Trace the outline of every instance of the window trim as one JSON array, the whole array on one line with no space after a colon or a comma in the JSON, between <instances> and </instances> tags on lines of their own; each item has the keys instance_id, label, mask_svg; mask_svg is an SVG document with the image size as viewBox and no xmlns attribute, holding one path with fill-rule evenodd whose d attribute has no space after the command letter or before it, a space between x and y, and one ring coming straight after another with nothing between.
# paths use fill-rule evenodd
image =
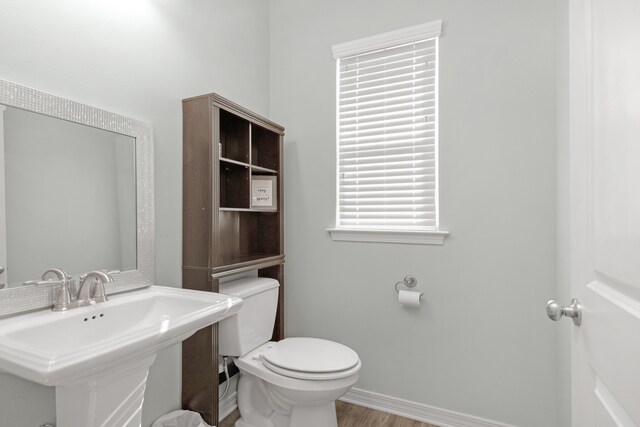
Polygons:
<instances>
[{"instance_id":1,"label":"window trim","mask_svg":"<svg viewBox=\"0 0 640 427\"><path fill-rule=\"evenodd\" d=\"M332 45L333 58L337 60L344 57L355 55L374 50L430 38L439 37L441 33L442 19L372 36L348 42ZM442 245L449 232L441 229L438 224L437 228L433 230L384 230L336 227L327 229L334 241L374 242L387 243L425 244ZM339 130L336 124L336 141L339 145ZM339 193L338 182L336 188L336 204L338 203ZM436 196L439 200L439 192L438 185L436 185ZM337 78L339 78L339 70L336 70ZM336 83L336 92L340 89ZM438 148L436 144L436 157ZM436 122L436 130L439 123ZM435 179L439 182L439 176ZM435 215L438 215L438 208Z\"/></svg>"},{"instance_id":2,"label":"window trim","mask_svg":"<svg viewBox=\"0 0 640 427\"><path fill-rule=\"evenodd\" d=\"M348 42L336 44L332 46L332 51L334 59L342 58L342 57L354 55L377 49L381 49L389 46L412 42L420 39L437 37L441 35L442 20L437 20L428 23L417 25L372 36Z\"/></svg>"},{"instance_id":3,"label":"window trim","mask_svg":"<svg viewBox=\"0 0 640 427\"><path fill-rule=\"evenodd\" d=\"M442 230L416 231L390 230L378 230L335 228L328 228L327 230L330 234L333 241L371 242L386 243L426 244L435 245L443 245L445 239L449 232Z\"/></svg>"}]
</instances>

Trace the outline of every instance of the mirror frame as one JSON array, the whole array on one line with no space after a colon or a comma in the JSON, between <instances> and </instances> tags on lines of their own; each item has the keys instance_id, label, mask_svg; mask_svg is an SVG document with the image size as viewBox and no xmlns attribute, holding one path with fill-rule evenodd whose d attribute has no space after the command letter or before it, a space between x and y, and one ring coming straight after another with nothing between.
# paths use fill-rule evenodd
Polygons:
<instances>
[{"instance_id":1,"label":"mirror frame","mask_svg":"<svg viewBox=\"0 0 640 427\"><path fill-rule=\"evenodd\" d=\"M155 285L155 231L153 143L153 130L151 125L134 119L60 97L0 79L0 104L116 133L135 138L136 168L137 239L136 256L137 270L124 271L114 275L114 282L106 285L107 295ZM56 286L24 286L15 288L5 288L0 291L0 316L3 316L50 307L55 302ZM62 268L65 266L50 266Z\"/></svg>"}]
</instances>

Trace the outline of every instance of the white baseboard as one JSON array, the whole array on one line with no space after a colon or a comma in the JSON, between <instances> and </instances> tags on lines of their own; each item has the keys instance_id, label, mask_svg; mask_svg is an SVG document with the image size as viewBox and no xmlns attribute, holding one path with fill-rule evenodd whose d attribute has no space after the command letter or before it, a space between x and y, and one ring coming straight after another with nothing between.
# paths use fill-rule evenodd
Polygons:
<instances>
[{"instance_id":1,"label":"white baseboard","mask_svg":"<svg viewBox=\"0 0 640 427\"><path fill-rule=\"evenodd\" d=\"M223 398L219 403L219 419L222 420L234 411L237 407L237 391L233 391Z\"/></svg>"},{"instance_id":2,"label":"white baseboard","mask_svg":"<svg viewBox=\"0 0 640 427\"><path fill-rule=\"evenodd\" d=\"M360 389L353 388L339 400L419 421L437 425L441 427L515 427L511 425L474 416L443 409ZM219 413L221 421L237 408L237 391L232 391L219 404Z\"/></svg>"},{"instance_id":3,"label":"white baseboard","mask_svg":"<svg viewBox=\"0 0 640 427\"><path fill-rule=\"evenodd\" d=\"M441 427L514 427L514 426L503 423L439 408L372 392L355 388L351 388L340 400L362 406L419 421L437 425Z\"/></svg>"}]
</instances>

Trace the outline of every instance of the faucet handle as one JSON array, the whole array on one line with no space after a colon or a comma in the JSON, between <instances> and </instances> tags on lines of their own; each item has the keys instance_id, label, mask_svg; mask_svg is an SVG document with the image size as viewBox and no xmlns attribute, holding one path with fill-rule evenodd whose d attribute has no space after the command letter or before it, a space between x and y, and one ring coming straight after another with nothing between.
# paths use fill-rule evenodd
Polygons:
<instances>
[{"instance_id":1,"label":"faucet handle","mask_svg":"<svg viewBox=\"0 0 640 427\"><path fill-rule=\"evenodd\" d=\"M69 283L71 276L67 274L64 270L56 268L52 268L44 272L41 277L41 280L34 280L26 281L21 284L26 285L50 285L54 284L59 286L62 288L66 287Z\"/></svg>"},{"instance_id":2,"label":"faucet handle","mask_svg":"<svg viewBox=\"0 0 640 427\"><path fill-rule=\"evenodd\" d=\"M56 268L46 270L42 275L41 278L44 281L49 281L53 282L57 280L61 285L66 286L71 278L71 276L67 274L64 270Z\"/></svg>"}]
</instances>

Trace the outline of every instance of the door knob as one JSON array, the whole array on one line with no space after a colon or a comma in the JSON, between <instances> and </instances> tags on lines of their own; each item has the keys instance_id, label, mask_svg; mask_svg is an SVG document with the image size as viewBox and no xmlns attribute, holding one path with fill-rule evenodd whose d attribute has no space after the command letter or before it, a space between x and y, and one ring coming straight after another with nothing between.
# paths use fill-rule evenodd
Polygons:
<instances>
[{"instance_id":1,"label":"door knob","mask_svg":"<svg viewBox=\"0 0 640 427\"><path fill-rule=\"evenodd\" d=\"M580 326L582 318L582 307L579 300L574 298L569 306L562 306L554 300L548 301L546 307L546 311L549 318L554 321L559 320L563 316L567 317L572 318L573 322L576 326Z\"/></svg>"}]
</instances>

